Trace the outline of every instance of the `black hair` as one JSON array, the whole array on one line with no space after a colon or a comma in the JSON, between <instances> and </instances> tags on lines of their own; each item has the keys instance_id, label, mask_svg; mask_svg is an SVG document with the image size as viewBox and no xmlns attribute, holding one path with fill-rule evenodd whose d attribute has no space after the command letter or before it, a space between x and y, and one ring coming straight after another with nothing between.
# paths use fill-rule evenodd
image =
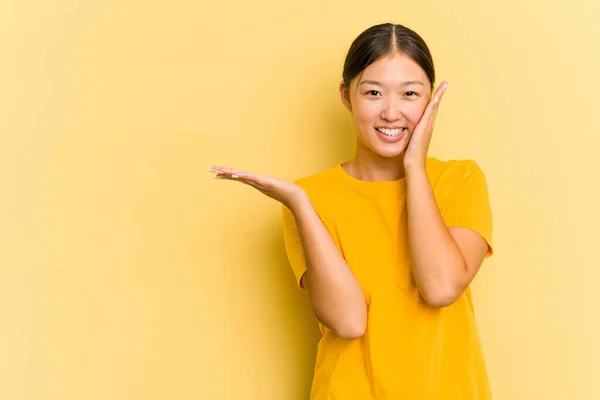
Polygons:
<instances>
[{"instance_id":1,"label":"black hair","mask_svg":"<svg viewBox=\"0 0 600 400\"><path fill-rule=\"evenodd\" d=\"M344 63L343 74L343 79L346 89L350 87L351 81L367 68L371 64L381 58L394 52L398 52L410 58L424 70L430 82L432 90L435 80L435 73L433 59L425 41L414 31L402 25L389 23L383 23L369 28L362 32L351 44Z\"/></svg>"}]
</instances>

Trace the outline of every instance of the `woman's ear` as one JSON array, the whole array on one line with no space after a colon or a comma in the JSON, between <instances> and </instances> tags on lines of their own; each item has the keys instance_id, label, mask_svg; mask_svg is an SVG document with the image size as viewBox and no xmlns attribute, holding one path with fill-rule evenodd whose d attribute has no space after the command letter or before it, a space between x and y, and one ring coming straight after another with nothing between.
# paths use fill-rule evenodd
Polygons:
<instances>
[{"instance_id":1,"label":"woman's ear","mask_svg":"<svg viewBox=\"0 0 600 400\"><path fill-rule=\"evenodd\" d=\"M348 111L352 112L352 106L350 100L349 91L349 87L348 89L343 81L339 84L339 89L343 105Z\"/></svg>"}]
</instances>

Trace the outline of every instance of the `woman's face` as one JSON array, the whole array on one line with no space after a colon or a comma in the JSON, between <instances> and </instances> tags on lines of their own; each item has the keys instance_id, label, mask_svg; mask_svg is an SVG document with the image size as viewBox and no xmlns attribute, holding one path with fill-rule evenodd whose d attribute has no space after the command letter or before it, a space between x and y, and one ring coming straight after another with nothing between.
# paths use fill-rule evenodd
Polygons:
<instances>
[{"instance_id":1,"label":"woman's face","mask_svg":"<svg viewBox=\"0 0 600 400\"><path fill-rule=\"evenodd\" d=\"M340 89L344 105L352 113L358 137L358 145L369 152L373 152L383 157L392 158L401 155L405 150L415 127L423 114L431 95L431 84L424 70L411 59L398 53L383 57L368 66L360 75L353 79L348 90L341 82Z\"/></svg>"}]
</instances>

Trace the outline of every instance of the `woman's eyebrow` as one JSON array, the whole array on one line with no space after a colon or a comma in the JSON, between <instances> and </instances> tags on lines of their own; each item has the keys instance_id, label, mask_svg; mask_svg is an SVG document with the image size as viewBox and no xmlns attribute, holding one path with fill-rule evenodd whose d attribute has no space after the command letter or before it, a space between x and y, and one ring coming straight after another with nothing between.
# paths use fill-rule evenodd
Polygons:
<instances>
[{"instance_id":1,"label":"woman's eyebrow","mask_svg":"<svg viewBox=\"0 0 600 400\"><path fill-rule=\"evenodd\" d=\"M417 85L425 86L423 82L419 81L406 81L400 83L401 86L405 86L412 85L416 84ZM372 80L365 80L361 82L360 81L359 86L363 84L370 84L378 86L383 86L383 84L378 81Z\"/></svg>"}]
</instances>

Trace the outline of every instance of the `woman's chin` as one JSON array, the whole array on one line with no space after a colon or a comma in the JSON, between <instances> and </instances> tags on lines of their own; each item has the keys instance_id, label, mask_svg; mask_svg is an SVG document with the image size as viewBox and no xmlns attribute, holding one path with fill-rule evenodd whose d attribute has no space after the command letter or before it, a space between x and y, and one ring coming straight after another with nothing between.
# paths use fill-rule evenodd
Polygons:
<instances>
[{"instance_id":1,"label":"woman's chin","mask_svg":"<svg viewBox=\"0 0 600 400\"><path fill-rule=\"evenodd\" d=\"M387 158L396 158L402 156L405 150L406 146L404 145L399 145L402 143L398 143L398 145L380 145L375 147L376 153L381 156Z\"/></svg>"},{"instance_id":2,"label":"woman's chin","mask_svg":"<svg viewBox=\"0 0 600 400\"><path fill-rule=\"evenodd\" d=\"M362 140L359 138L358 142L359 152L365 152L375 154L381 157L386 158L397 158L403 155L406 149L409 138L404 138L398 142L394 143L385 143L381 141L372 138L368 138L371 140Z\"/></svg>"}]
</instances>

